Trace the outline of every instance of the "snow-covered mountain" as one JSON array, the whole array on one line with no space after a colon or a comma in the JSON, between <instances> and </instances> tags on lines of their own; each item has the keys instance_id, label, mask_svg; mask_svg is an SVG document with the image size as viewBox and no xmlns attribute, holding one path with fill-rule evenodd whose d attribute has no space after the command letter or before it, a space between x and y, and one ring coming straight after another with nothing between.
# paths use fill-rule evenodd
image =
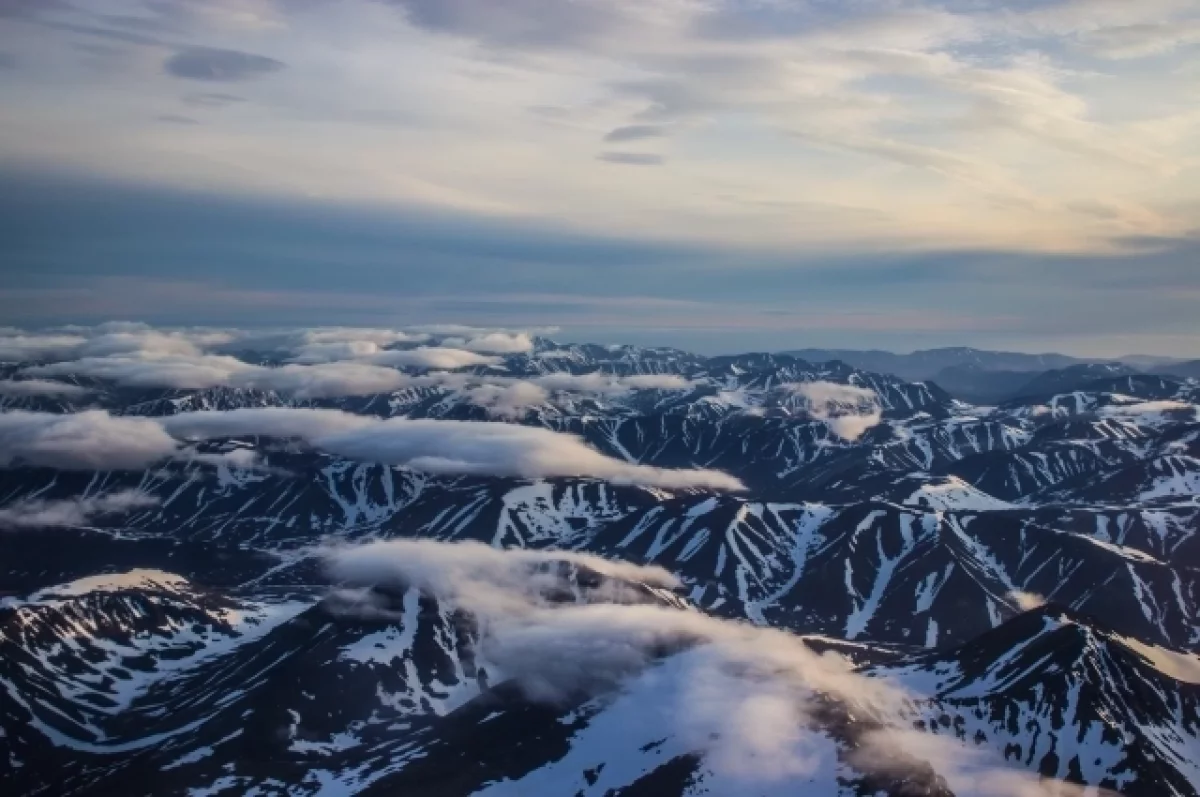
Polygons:
<instances>
[{"instance_id":1,"label":"snow-covered mountain","mask_svg":"<svg viewBox=\"0 0 1200 797\"><path fill-rule=\"evenodd\" d=\"M64 358L4 364L0 378L13 385L49 376L72 389L17 387L0 394L0 775L9 794L865 795L1057 794L1038 777L1129 794L1200 795L1196 703L1200 680L1200 384L1097 366L1071 366L1036 392L988 408L965 404L932 383L770 353L708 358L672 349L566 345L535 337L525 350L446 370L394 364L395 389L313 388L311 379L379 379L378 363L297 364L284 352L142 356L137 371ZM510 581L482 600L458 580L380 573L352 579L329 563L364 544L415 540L479 544L541 557L524 578L539 586L537 604L509 606ZM697 684L728 678L748 694L740 706L787 705L800 687L804 697L767 746L745 751L698 709ZM569 663L573 687L547 695L512 646L540 641L550 628L555 646L542 659ZM190 387L145 384L144 363L214 373ZM639 612L687 618L667 637L632 625ZM438 339L381 348L433 359L459 343ZM107 465L136 432L142 463ZM636 652L636 663L592 671L614 648ZM900 697L855 702L879 683ZM571 658L581 635L604 649ZM609 572L590 555L639 567ZM947 753L947 743L979 766L981 775Z\"/></svg>"}]
</instances>

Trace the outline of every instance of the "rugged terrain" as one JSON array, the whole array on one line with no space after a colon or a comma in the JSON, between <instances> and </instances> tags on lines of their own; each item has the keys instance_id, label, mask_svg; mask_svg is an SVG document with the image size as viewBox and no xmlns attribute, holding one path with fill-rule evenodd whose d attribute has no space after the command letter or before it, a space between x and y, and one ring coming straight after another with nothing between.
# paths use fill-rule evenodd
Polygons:
<instances>
[{"instance_id":1,"label":"rugged terrain","mask_svg":"<svg viewBox=\"0 0 1200 797\"><path fill-rule=\"evenodd\" d=\"M861 752L882 729L897 728L963 746L999 771L1140 795L1200 795L1200 657L1200 418L1200 384L1185 379L1127 372L1044 374L1043 390L985 408L955 399L938 385L787 355L704 357L674 350L558 344L538 337L531 349L383 392L337 396L223 385L189 388L144 385L60 369L55 378L79 391L0 396L6 415L82 413L155 419L260 408L327 410L377 418L505 424L573 434L611 461L675 471L721 471L745 490L639 483L639 478L503 473L374 461L318 439L270 431L189 438L188 452L144 467L56 467L14 456L0 472L0 595L0 776L7 794L549 794L1035 794L992 790L908 746L901 764L864 762ZM736 627L784 629L814 653L832 655L861 683L885 683L905 696L900 706L854 706L853 695L812 687L801 722L812 765L750 780L664 709L708 639L684 634L648 651L636 671L595 675L550 699L532 690L522 671L486 660L490 623L472 604L405 579L349 584L329 563L346 546L413 538L542 551L557 580L549 602L560 615L610 601L608 583L620 584L626 602ZM554 560L558 551L661 567L676 579L669 587ZM138 498L62 522L18 519L51 506L117 495ZM43 359L1 366L9 379L25 380ZM508 390L516 382L540 385L519 401L478 386ZM240 353L261 367L281 367L276 352ZM600 374L620 385L553 379Z\"/></svg>"}]
</instances>

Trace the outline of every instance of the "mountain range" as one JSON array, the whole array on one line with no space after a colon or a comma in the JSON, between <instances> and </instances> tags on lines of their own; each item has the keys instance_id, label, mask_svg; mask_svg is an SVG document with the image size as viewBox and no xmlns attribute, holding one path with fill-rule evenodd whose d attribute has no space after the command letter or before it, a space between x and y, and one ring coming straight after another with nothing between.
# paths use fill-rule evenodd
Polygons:
<instances>
[{"instance_id":1,"label":"mountain range","mask_svg":"<svg viewBox=\"0 0 1200 797\"><path fill-rule=\"evenodd\" d=\"M785 353L814 362L838 360L864 370L896 375L910 381L932 381L958 398L972 403L991 403L1055 391L1068 392L1093 380L1120 374L1145 374L1170 376L1179 379L1200 378L1200 361L1147 355L1131 355L1105 360L1090 360L1055 353L1035 354L983 350L966 347L948 347L901 354L877 350L800 349Z\"/></svg>"},{"instance_id":2,"label":"mountain range","mask_svg":"<svg viewBox=\"0 0 1200 797\"><path fill-rule=\"evenodd\" d=\"M1131 365L953 349L902 355L839 351L706 357L673 349L569 344L499 331L305 331L266 341L251 333L107 329L9 336L25 356L0 365L0 767L6 795L785 795L1200 795L1200 382Z\"/></svg>"}]
</instances>

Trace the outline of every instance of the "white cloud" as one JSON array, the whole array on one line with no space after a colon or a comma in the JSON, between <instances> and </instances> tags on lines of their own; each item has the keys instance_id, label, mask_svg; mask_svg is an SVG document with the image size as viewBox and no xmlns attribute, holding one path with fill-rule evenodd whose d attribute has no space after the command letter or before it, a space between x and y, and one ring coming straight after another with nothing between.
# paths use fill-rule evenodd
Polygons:
<instances>
[{"instance_id":1,"label":"white cloud","mask_svg":"<svg viewBox=\"0 0 1200 797\"><path fill-rule=\"evenodd\" d=\"M234 357L221 355L183 354L162 354L138 352L130 355L97 356L25 368L22 373L34 376L83 376L112 381L118 384L133 387L155 387L181 389L204 389L231 384L235 375L244 372L253 371L257 368Z\"/></svg>"},{"instance_id":2,"label":"white cloud","mask_svg":"<svg viewBox=\"0 0 1200 797\"><path fill-rule=\"evenodd\" d=\"M780 386L806 399L808 413L815 419L823 421L837 436L850 441L856 440L867 430L879 424L882 419L882 412L877 394L871 389L823 381L790 383Z\"/></svg>"},{"instance_id":3,"label":"white cloud","mask_svg":"<svg viewBox=\"0 0 1200 797\"><path fill-rule=\"evenodd\" d=\"M381 328L323 327L302 329L250 330L210 328L157 329L141 322L107 322L94 326L67 326L41 333L29 333L13 328L0 328L0 361L22 361L106 358L117 356L149 360L175 356L194 359L206 354L223 353L244 349L255 349L267 352L286 352L302 363L319 363L350 359L380 352L386 346L398 343L420 343L429 340L429 334Z\"/></svg>"},{"instance_id":4,"label":"white cloud","mask_svg":"<svg viewBox=\"0 0 1200 797\"><path fill-rule=\"evenodd\" d=\"M382 462L434 473L491 475L523 478L588 477L624 484L636 484L672 490L685 489L738 490L745 489L739 480L722 472L710 470L671 470L627 463L601 454L576 437L543 429L499 423L478 423L392 419L373 427L323 438L317 442L321 448L348 458Z\"/></svg>"},{"instance_id":5,"label":"white cloud","mask_svg":"<svg viewBox=\"0 0 1200 797\"><path fill-rule=\"evenodd\" d=\"M469 339L462 344L462 348L475 352L487 354L518 354L530 352L534 346L532 338L526 333L511 333L494 332Z\"/></svg>"},{"instance_id":6,"label":"white cloud","mask_svg":"<svg viewBox=\"0 0 1200 797\"><path fill-rule=\"evenodd\" d=\"M135 356L88 357L78 360L28 367L22 373L35 376L84 376L108 380L127 386L149 388L200 389L223 387L276 391L300 398L326 398L372 394L397 390L411 383L413 378L395 369L361 362L324 362L313 365L294 364L272 367L252 365L229 355L164 355L140 353Z\"/></svg>"},{"instance_id":7,"label":"white cloud","mask_svg":"<svg viewBox=\"0 0 1200 797\"><path fill-rule=\"evenodd\" d=\"M81 526L91 521L96 515L115 514L158 505L158 499L136 490L127 490L100 496L55 500L23 499L0 508L0 528L24 528Z\"/></svg>"},{"instance_id":8,"label":"white cloud","mask_svg":"<svg viewBox=\"0 0 1200 797\"><path fill-rule=\"evenodd\" d=\"M476 405L485 407L491 416L512 419L520 419L529 407L545 403L549 397L545 390L539 385L526 381L516 381L504 385L484 384L466 390L464 394L468 401Z\"/></svg>"},{"instance_id":9,"label":"white cloud","mask_svg":"<svg viewBox=\"0 0 1200 797\"><path fill-rule=\"evenodd\" d=\"M478 543L453 544L416 540L397 540L329 551L326 558L333 577L358 585L412 586L476 617L482 634L476 650L505 679L515 679L532 699L554 701L581 690L623 694L694 751L706 753L705 765L716 777L740 786L720 793L750 793L769 784L782 785L815 770L840 771L839 761L819 761L818 756L831 754L829 744L816 745L810 730L814 697L826 695L846 704L851 714L882 727L854 757L859 766L887 771L931 760L962 797L1050 797L1057 785L1030 774L1005 769L998 750L980 753L949 737L914 733L904 709L909 696L895 683L856 674L841 656L816 654L791 633L713 618L695 611L648 604L635 585L671 586L673 579L661 570L558 551L494 550ZM590 568L613 579L585 589L573 589L560 562ZM561 594L575 595L575 603L555 599Z\"/></svg>"},{"instance_id":10,"label":"white cloud","mask_svg":"<svg viewBox=\"0 0 1200 797\"><path fill-rule=\"evenodd\" d=\"M81 336L55 334L51 335L15 334L0 336L0 361L13 362L24 362L48 359L55 359L73 355L87 340Z\"/></svg>"},{"instance_id":11,"label":"white cloud","mask_svg":"<svg viewBox=\"0 0 1200 797\"><path fill-rule=\"evenodd\" d=\"M0 467L19 465L65 469L102 470L140 470L176 454L178 443L154 420L130 417L114 417L103 411L91 410L72 414L58 414L15 411L0 413Z\"/></svg>"},{"instance_id":12,"label":"white cloud","mask_svg":"<svg viewBox=\"0 0 1200 797\"><path fill-rule=\"evenodd\" d=\"M557 586L559 577L552 572L537 573L558 562L569 562L615 579L673 589L681 584L675 576L659 566L643 566L616 559L607 559L587 553L522 549L502 550L474 541L449 544L431 540L405 539L331 549L328 553L328 563L335 577L365 585L396 583L411 585L429 593L447 598L468 609L506 606L520 608L537 601L545 588Z\"/></svg>"},{"instance_id":13,"label":"white cloud","mask_svg":"<svg viewBox=\"0 0 1200 797\"><path fill-rule=\"evenodd\" d=\"M253 435L297 437L330 454L351 459L401 466L424 472L458 475L481 475L533 479L567 477L595 478L623 484L632 484L669 489L744 490L740 480L719 471L700 469L665 469L629 463L606 456L585 444L580 438L544 429L500 423L393 419L383 420L329 410L282 409L271 408L189 413L161 419L164 428L182 438L197 439Z\"/></svg>"},{"instance_id":14,"label":"white cloud","mask_svg":"<svg viewBox=\"0 0 1200 797\"><path fill-rule=\"evenodd\" d=\"M256 451L246 448L236 448L228 451L216 452L200 452L186 449L178 453L175 458L181 461L200 464L215 467L224 467L247 470L252 470L285 474L285 470L272 468L265 465L262 459Z\"/></svg>"},{"instance_id":15,"label":"white cloud","mask_svg":"<svg viewBox=\"0 0 1200 797\"><path fill-rule=\"evenodd\" d=\"M550 373L518 380L510 377L444 373L413 376L395 369L453 371L471 367L500 365L501 357L482 352L525 352L533 346L531 335L523 332L484 331L465 340L443 339L443 345L391 350L380 346L428 338L425 333L377 329L340 328L259 333L234 330L197 330L160 332L141 325L122 325L115 328L83 328L93 336L71 351L87 356L23 368L21 374L34 377L87 377L111 381L123 386L188 390L223 387L273 391L303 399L331 398L385 393L417 385L463 390L466 400L490 408L497 417L518 417L525 408L546 402L546 391L586 393L611 396L644 389L675 390L691 388L691 382L679 376L666 374L633 375ZM236 350L243 348L289 352L292 362L281 366L256 365L229 354L208 353L201 349Z\"/></svg>"},{"instance_id":16,"label":"white cloud","mask_svg":"<svg viewBox=\"0 0 1200 797\"><path fill-rule=\"evenodd\" d=\"M437 369L450 370L479 365L493 365L501 362L499 358L455 348L441 347L420 347L410 350L388 350L364 357L364 361L372 364L423 369Z\"/></svg>"},{"instance_id":17,"label":"white cloud","mask_svg":"<svg viewBox=\"0 0 1200 797\"><path fill-rule=\"evenodd\" d=\"M429 339L429 335L398 330L370 328L320 328L295 333L296 341L287 343L293 354L292 361L298 363L319 363L362 358L379 353L387 346L397 343L423 342Z\"/></svg>"},{"instance_id":18,"label":"white cloud","mask_svg":"<svg viewBox=\"0 0 1200 797\"><path fill-rule=\"evenodd\" d=\"M0 380L0 396L23 397L43 396L52 397L64 397L71 396L76 397L90 393L88 389L72 384L36 379L14 380Z\"/></svg>"},{"instance_id":19,"label":"white cloud","mask_svg":"<svg viewBox=\"0 0 1200 797\"><path fill-rule=\"evenodd\" d=\"M163 332L151 329L131 331L109 332L88 339L79 349L79 354L85 357L102 357L118 354L136 354L152 356L178 355L185 356L197 356L202 353L202 349L230 342L234 337L228 333L216 332L193 333L177 331Z\"/></svg>"},{"instance_id":20,"label":"white cloud","mask_svg":"<svg viewBox=\"0 0 1200 797\"><path fill-rule=\"evenodd\" d=\"M815 405L841 407L852 409L878 404L878 397L873 390L852 385L821 381L788 383L784 386L791 391L806 398Z\"/></svg>"},{"instance_id":21,"label":"white cloud","mask_svg":"<svg viewBox=\"0 0 1200 797\"><path fill-rule=\"evenodd\" d=\"M527 409L546 403L550 400L550 393L576 393L598 396L620 396L636 390L681 390L693 387L693 383L677 375L652 375L618 376L596 372L585 374L574 374L562 372L518 379L489 375L476 377L456 374L431 374L422 384L435 384L448 389L461 390L467 401L486 408L496 417L514 419L522 417Z\"/></svg>"},{"instance_id":22,"label":"white cloud","mask_svg":"<svg viewBox=\"0 0 1200 797\"><path fill-rule=\"evenodd\" d=\"M314 365L287 365L279 367L258 367L233 373L228 382L230 387L247 388L286 393L302 399L366 395L395 391L409 384L412 378L395 369L354 362L333 362Z\"/></svg>"},{"instance_id":23,"label":"white cloud","mask_svg":"<svg viewBox=\"0 0 1200 797\"><path fill-rule=\"evenodd\" d=\"M824 419L831 430L838 436L849 441L857 440L863 433L879 424L882 418L881 414L877 412L864 415L839 415Z\"/></svg>"},{"instance_id":24,"label":"white cloud","mask_svg":"<svg viewBox=\"0 0 1200 797\"><path fill-rule=\"evenodd\" d=\"M1194 404L1174 400L1144 401L1133 400L1133 403L1109 405L1099 409L1098 414L1102 417L1122 419L1148 425L1161 425L1188 420L1195 420L1200 412L1200 407Z\"/></svg>"},{"instance_id":25,"label":"white cloud","mask_svg":"<svg viewBox=\"0 0 1200 797\"><path fill-rule=\"evenodd\" d=\"M530 380L547 390L555 391L589 393L603 395L616 395L639 389L680 390L692 387L692 383L681 376L665 374L657 374L621 376L596 372L577 374L560 372L534 377Z\"/></svg>"},{"instance_id":26,"label":"white cloud","mask_svg":"<svg viewBox=\"0 0 1200 797\"><path fill-rule=\"evenodd\" d=\"M372 426L379 423L378 419L334 410L312 409L271 408L267 409L243 409L224 412L212 411L182 413L157 419L166 432L179 439L200 440L228 437L261 436L279 438L296 438L310 441L335 433Z\"/></svg>"},{"instance_id":27,"label":"white cloud","mask_svg":"<svg viewBox=\"0 0 1200 797\"><path fill-rule=\"evenodd\" d=\"M325 363L362 358L379 353L382 349L375 342L365 340L342 341L305 344L297 348L291 362L303 364Z\"/></svg>"},{"instance_id":28,"label":"white cloud","mask_svg":"<svg viewBox=\"0 0 1200 797\"><path fill-rule=\"evenodd\" d=\"M304 345L341 342L371 342L380 347L397 343L423 342L429 339L429 334L394 329L343 327L330 327L305 330L302 334Z\"/></svg>"}]
</instances>

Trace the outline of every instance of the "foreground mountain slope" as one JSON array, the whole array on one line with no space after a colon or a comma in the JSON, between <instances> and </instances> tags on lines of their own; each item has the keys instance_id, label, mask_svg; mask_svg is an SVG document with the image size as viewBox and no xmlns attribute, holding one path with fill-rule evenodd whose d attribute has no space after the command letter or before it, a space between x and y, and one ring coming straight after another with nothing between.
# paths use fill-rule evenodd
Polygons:
<instances>
[{"instance_id":1,"label":"foreground mountain slope","mask_svg":"<svg viewBox=\"0 0 1200 797\"><path fill-rule=\"evenodd\" d=\"M1095 620L1053 604L1018 617L957 649L875 666L870 672L904 684L918 696L913 709L924 727L1002 749L1006 756L1051 777L1100 786L1129 795L1194 795L1200 779L1196 756L1200 742L1200 657L1172 652L1111 631Z\"/></svg>"}]
</instances>

